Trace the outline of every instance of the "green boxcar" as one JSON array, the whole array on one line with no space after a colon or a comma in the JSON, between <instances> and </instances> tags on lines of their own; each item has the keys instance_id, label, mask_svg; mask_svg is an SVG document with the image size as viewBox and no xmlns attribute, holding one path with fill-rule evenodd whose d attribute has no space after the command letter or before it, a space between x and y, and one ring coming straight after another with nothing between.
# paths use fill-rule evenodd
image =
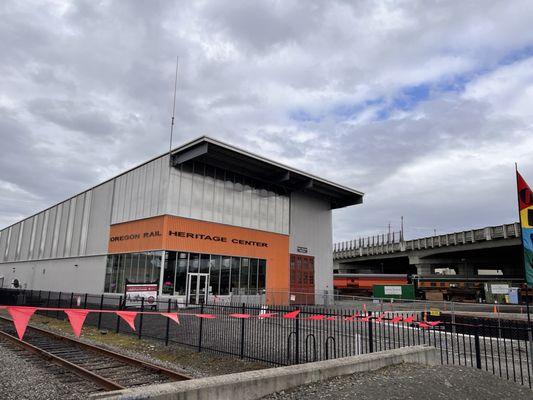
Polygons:
<instances>
[{"instance_id":1,"label":"green boxcar","mask_svg":"<svg viewBox=\"0 0 533 400\"><path fill-rule=\"evenodd\" d=\"M414 287L411 283L407 285L373 285L373 297L378 298L410 299L413 300L415 299L415 292Z\"/></svg>"}]
</instances>

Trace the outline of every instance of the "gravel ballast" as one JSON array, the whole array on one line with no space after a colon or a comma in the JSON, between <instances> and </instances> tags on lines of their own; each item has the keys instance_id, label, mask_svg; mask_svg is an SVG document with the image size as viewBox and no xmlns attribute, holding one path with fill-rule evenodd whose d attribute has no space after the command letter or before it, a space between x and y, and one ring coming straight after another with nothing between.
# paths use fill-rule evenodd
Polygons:
<instances>
[{"instance_id":1,"label":"gravel ballast","mask_svg":"<svg viewBox=\"0 0 533 400\"><path fill-rule=\"evenodd\" d=\"M63 399L78 399L87 398L87 393L84 392L84 386L73 382L78 379L70 374L64 374L60 376L54 373L59 368L39 360L35 361L28 358L28 354L21 350L16 350L9 344L0 340L0 363L1 367L0 380L0 398L4 400L11 400L30 399L34 400Z\"/></svg>"},{"instance_id":2,"label":"gravel ballast","mask_svg":"<svg viewBox=\"0 0 533 400\"><path fill-rule=\"evenodd\" d=\"M334 378L323 382L319 382L266 396L263 400L311 399L316 400L335 400L352 399L363 400L398 399L467 400L500 400L504 399L523 400L531 400L533 396L533 391L516 383L498 378L487 372L468 367L448 366L435 366L431 367L414 364L405 364L385 368L375 371Z\"/></svg>"}]
</instances>

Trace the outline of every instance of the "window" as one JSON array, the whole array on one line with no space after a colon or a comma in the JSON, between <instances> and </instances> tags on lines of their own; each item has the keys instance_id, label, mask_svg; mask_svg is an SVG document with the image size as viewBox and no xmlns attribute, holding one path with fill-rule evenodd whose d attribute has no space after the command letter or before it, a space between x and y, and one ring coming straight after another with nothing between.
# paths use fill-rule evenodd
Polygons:
<instances>
[{"instance_id":1,"label":"window","mask_svg":"<svg viewBox=\"0 0 533 400\"><path fill-rule=\"evenodd\" d=\"M190 253L189 260L189 273L195 273L199 272L199 254L195 253Z\"/></svg>"},{"instance_id":2,"label":"window","mask_svg":"<svg viewBox=\"0 0 533 400\"><path fill-rule=\"evenodd\" d=\"M232 257L231 262L231 285L230 292L237 294L239 291L239 278L240 260L242 260L238 257Z\"/></svg>"},{"instance_id":3,"label":"window","mask_svg":"<svg viewBox=\"0 0 533 400\"><path fill-rule=\"evenodd\" d=\"M247 258L242 258L241 261L240 282L240 293L244 294L248 294L249 282L249 268L250 270L249 261L251 261Z\"/></svg>"},{"instance_id":4,"label":"window","mask_svg":"<svg viewBox=\"0 0 533 400\"><path fill-rule=\"evenodd\" d=\"M223 257L222 258L221 273L220 282L220 290L219 294L221 295L225 295L229 294L230 270L231 272L231 257L227 257L225 256Z\"/></svg>"},{"instance_id":5,"label":"window","mask_svg":"<svg viewBox=\"0 0 533 400\"><path fill-rule=\"evenodd\" d=\"M188 258L189 254L187 253L179 252L176 266L175 291L175 295L186 295L186 283L188 262Z\"/></svg>"},{"instance_id":6,"label":"window","mask_svg":"<svg viewBox=\"0 0 533 400\"><path fill-rule=\"evenodd\" d=\"M211 288L211 293L215 294L219 294L220 272L221 256L211 256L210 263L210 281L209 285Z\"/></svg>"},{"instance_id":7,"label":"window","mask_svg":"<svg viewBox=\"0 0 533 400\"><path fill-rule=\"evenodd\" d=\"M109 255L107 261L105 284L104 291L110 293L124 293L126 280L131 283L140 282L149 282L158 281L161 271L161 253L157 252L147 252L145 253L137 253ZM172 275L172 269L165 268L164 274L164 278ZM171 291L170 287L165 290Z\"/></svg>"},{"instance_id":8,"label":"window","mask_svg":"<svg viewBox=\"0 0 533 400\"><path fill-rule=\"evenodd\" d=\"M109 255L107 259L104 291L108 293L124 293L126 280L132 283L158 282L163 272L162 281L161 293L167 295L186 295L186 286L188 273L200 273L209 274L209 286L213 295L244 294L254 295L263 293L266 285L266 260L205 254L167 251L164 255L165 259L163 271L161 271L162 257L162 252L151 252L120 254Z\"/></svg>"},{"instance_id":9,"label":"window","mask_svg":"<svg viewBox=\"0 0 533 400\"><path fill-rule=\"evenodd\" d=\"M200 257L200 265L199 272L202 273L209 273L209 269L210 255L206 254L202 254Z\"/></svg>"},{"instance_id":10,"label":"window","mask_svg":"<svg viewBox=\"0 0 533 400\"><path fill-rule=\"evenodd\" d=\"M163 279L162 294L168 294L173 295L174 293L175 276L176 268L176 252L165 252L165 267L164 272Z\"/></svg>"},{"instance_id":11,"label":"window","mask_svg":"<svg viewBox=\"0 0 533 400\"><path fill-rule=\"evenodd\" d=\"M257 261L259 262L258 270L258 290L264 290L266 287L266 260L261 259Z\"/></svg>"},{"instance_id":12,"label":"window","mask_svg":"<svg viewBox=\"0 0 533 400\"><path fill-rule=\"evenodd\" d=\"M258 260L256 259L251 259L250 261L249 282L249 286L250 294L256 294L258 286L257 287L258 273Z\"/></svg>"}]
</instances>

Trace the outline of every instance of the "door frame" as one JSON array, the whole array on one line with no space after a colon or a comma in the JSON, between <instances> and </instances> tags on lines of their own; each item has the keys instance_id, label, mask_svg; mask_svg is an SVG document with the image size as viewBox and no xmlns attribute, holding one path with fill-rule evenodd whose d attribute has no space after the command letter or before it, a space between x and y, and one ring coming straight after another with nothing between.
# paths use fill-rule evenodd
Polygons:
<instances>
[{"instance_id":1,"label":"door frame","mask_svg":"<svg viewBox=\"0 0 533 400\"><path fill-rule=\"evenodd\" d=\"M208 302L207 301L209 286L209 281L210 273L200 273L192 272L194 273L187 272L186 293L186 303L189 304L199 304L199 300L200 294L199 295L201 278L205 278L205 282L204 289L205 289L204 296L204 303ZM191 277L193 276L197 277L196 284L195 302L193 303L191 301Z\"/></svg>"}]
</instances>

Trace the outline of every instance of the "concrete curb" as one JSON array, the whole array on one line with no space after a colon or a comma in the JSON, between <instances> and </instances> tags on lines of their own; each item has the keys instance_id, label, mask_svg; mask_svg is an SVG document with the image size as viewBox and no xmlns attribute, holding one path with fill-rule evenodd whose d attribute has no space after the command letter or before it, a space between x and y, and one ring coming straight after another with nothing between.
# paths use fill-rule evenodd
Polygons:
<instances>
[{"instance_id":1,"label":"concrete curb","mask_svg":"<svg viewBox=\"0 0 533 400\"><path fill-rule=\"evenodd\" d=\"M437 349L427 346L413 346L403 348L330 360L308 363L304 364L224 375L179 382L161 384L103 393L91 397L95 399L131 400L136 399L181 400L197 400L218 399L222 400L249 399L257 399L275 392L339 376L378 369L388 366L404 363L416 363L428 365L437 365Z\"/></svg>"}]
</instances>

